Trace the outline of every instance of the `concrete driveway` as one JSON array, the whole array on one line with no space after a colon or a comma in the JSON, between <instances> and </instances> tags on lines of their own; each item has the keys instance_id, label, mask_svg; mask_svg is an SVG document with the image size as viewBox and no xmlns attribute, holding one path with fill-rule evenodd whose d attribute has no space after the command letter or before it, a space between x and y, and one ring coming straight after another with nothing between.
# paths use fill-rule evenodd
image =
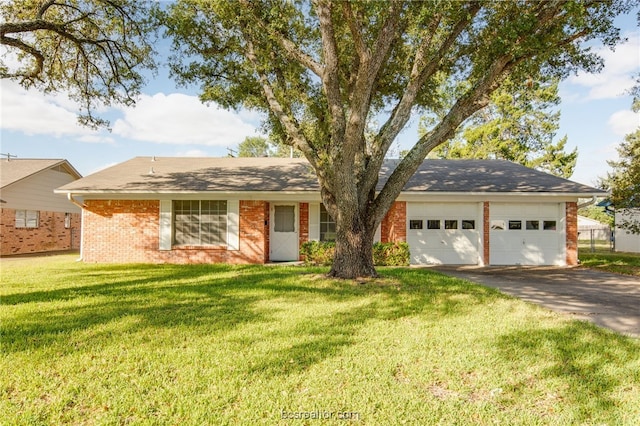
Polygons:
<instances>
[{"instance_id":1,"label":"concrete driveway","mask_svg":"<svg viewBox=\"0 0 640 426\"><path fill-rule=\"evenodd\" d=\"M436 266L435 269L445 274L465 279L491 287L524 300L544 306L554 311L572 316L577 319L589 320L596 324L633 337L640 337L640 279L633 277L603 272L582 268L538 267L488 267L484 268L472 266L457 267L447 266Z\"/></svg>"}]
</instances>

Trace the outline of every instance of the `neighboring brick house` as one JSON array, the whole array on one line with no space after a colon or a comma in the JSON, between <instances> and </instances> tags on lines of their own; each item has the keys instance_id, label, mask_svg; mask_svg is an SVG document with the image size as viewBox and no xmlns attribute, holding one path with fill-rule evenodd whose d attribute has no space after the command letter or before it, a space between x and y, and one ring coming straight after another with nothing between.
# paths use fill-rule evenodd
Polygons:
<instances>
[{"instance_id":1,"label":"neighboring brick house","mask_svg":"<svg viewBox=\"0 0 640 426\"><path fill-rule=\"evenodd\" d=\"M300 244L309 240L330 240L335 238L335 224L321 203L318 183L313 170L305 160L268 158L173 158L138 157L61 187L57 191L83 203L82 258L88 262L211 263L259 263L298 260ZM575 265L577 261L577 199L607 195L603 191L505 161L487 160L425 160L381 223L376 234L376 241L407 241L410 247L412 264L531 265ZM383 184L396 163L388 160L380 176L379 185Z\"/></svg>"},{"instance_id":2,"label":"neighboring brick house","mask_svg":"<svg viewBox=\"0 0 640 426\"><path fill-rule=\"evenodd\" d=\"M81 216L81 209L72 203L63 195L54 193L55 188L82 178L68 161L61 159L11 159L0 159L0 256L74 249L80 248Z\"/></svg>"}]
</instances>

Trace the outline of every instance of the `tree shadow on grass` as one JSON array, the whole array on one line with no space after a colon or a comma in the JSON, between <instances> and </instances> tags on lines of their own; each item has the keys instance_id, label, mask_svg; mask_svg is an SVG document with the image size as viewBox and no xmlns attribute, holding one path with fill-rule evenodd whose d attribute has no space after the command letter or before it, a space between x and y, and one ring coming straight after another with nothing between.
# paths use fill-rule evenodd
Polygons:
<instances>
[{"instance_id":1,"label":"tree shadow on grass","mask_svg":"<svg viewBox=\"0 0 640 426\"><path fill-rule=\"evenodd\" d=\"M264 303L276 299L300 306L309 303L338 303L363 300L359 307L349 311L329 312L301 318L299 324L304 338L278 349L258 360L251 372L269 375L288 374L306 369L321 360L337 355L343 347L354 344L353 335L371 320L392 320L427 312L435 318L442 316L463 315L472 306L502 296L494 290L473 285L426 270L385 270L382 280L363 284L325 279L321 269L215 265L188 266L172 265L109 265L82 268L60 272L66 275L61 282L72 283L61 288L11 294L2 298L2 304L8 307L2 327L3 351L7 353L33 350L52 346L70 351L75 348L67 342L79 339L77 332L90 331L93 347L113 343L114 336L104 336L112 331L99 331L99 327L129 318L133 321L123 321L115 333L126 339L126 334L152 328L186 327L196 333L216 333L220 337L242 325L270 323L281 333L287 332L278 328L278 312ZM249 345L267 337L258 333L252 335L244 344Z\"/></svg>"},{"instance_id":2,"label":"tree shadow on grass","mask_svg":"<svg viewBox=\"0 0 640 426\"><path fill-rule=\"evenodd\" d=\"M505 359L534 366L541 366L536 380L549 380L553 383L560 383L558 392L563 394L568 406L577 407L571 415L573 424L624 424L623 418L627 413L621 412L620 404L611 395L622 392L620 388L632 384L636 387L640 382L640 370L638 369L640 357L640 345L631 339L580 321L572 321L561 327L551 328L533 328L514 332L500 337L495 345ZM530 377L512 385L512 391L518 392L531 387Z\"/></svg>"}]
</instances>

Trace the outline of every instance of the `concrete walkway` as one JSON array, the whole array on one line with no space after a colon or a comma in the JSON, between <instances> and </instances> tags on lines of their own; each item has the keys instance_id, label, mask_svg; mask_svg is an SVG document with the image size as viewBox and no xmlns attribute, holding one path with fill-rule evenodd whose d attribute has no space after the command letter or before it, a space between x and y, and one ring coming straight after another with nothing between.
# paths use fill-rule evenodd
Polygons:
<instances>
[{"instance_id":1,"label":"concrete walkway","mask_svg":"<svg viewBox=\"0 0 640 426\"><path fill-rule=\"evenodd\" d=\"M489 267L463 266L459 267L445 266L436 266L435 269L445 274L465 279L498 289L503 292L527 301L539 304L557 312L571 315L577 319L589 320L596 324L630 336L640 338L640 280L635 277L596 271L584 268L538 267Z\"/></svg>"}]
</instances>

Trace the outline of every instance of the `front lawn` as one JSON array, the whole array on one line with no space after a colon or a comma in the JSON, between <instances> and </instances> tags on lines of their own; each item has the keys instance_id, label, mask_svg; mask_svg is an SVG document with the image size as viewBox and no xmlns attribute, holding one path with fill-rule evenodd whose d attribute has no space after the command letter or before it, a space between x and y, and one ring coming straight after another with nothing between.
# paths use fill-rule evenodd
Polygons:
<instances>
[{"instance_id":1,"label":"front lawn","mask_svg":"<svg viewBox=\"0 0 640 426\"><path fill-rule=\"evenodd\" d=\"M326 269L271 266L90 265L74 262L73 255L1 261L1 293L2 359L0 367L0 424L269 424L366 424L370 425L487 424L585 424L634 425L640 423L640 342L588 324L571 320L489 289L422 269L381 269L382 278L364 283L327 280L322 274Z\"/></svg>"},{"instance_id":2,"label":"front lawn","mask_svg":"<svg viewBox=\"0 0 640 426\"><path fill-rule=\"evenodd\" d=\"M640 254L636 253L613 252L608 249L596 246L596 250L592 252L590 247L584 246L579 246L579 259L581 265L590 268L616 273L640 277Z\"/></svg>"}]
</instances>

